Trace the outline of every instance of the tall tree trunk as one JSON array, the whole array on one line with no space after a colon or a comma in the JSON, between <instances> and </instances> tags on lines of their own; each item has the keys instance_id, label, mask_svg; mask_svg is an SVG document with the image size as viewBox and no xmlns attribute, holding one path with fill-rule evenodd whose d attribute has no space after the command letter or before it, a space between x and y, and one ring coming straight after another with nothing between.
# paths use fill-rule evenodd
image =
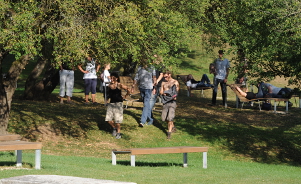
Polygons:
<instances>
[{"instance_id":1,"label":"tall tree trunk","mask_svg":"<svg viewBox=\"0 0 301 184\"><path fill-rule=\"evenodd\" d=\"M39 76L40 76L44 69L47 62L47 60L40 57L37 61L36 65L32 71L27 78L25 85L25 88L23 96L24 99L33 99L34 95L34 91L33 89Z\"/></svg>"},{"instance_id":2,"label":"tall tree trunk","mask_svg":"<svg viewBox=\"0 0 301 184\"><path fill-rule=\"evenodd\" d=\"M9 114L10 116L12 98L14 93L17 86L16 85L18 79L22 71L25 67L30 59L28 55L23 56L18 60L13 62L8 72L4 77L2 71L3 58L1 53L0 58L0 68L1 66L0 75L0 133L4 134L7 133L7 128L9 120Z\"/></svg>"},{"instance_id":3,"label":"tall tree trunk","mask_svg":"<svg viewBox=\"0 0 301 184\"><path fill-rule=\"evenodd\" d=\"M33 100L47 100L52 92L55 88L59 82L59 73L57 69L53 68L47 60L39 59L35 67L32 71L30 75L28 77L26 81L24 94L23 97L24 99ZM45 71L44 76L42 80L36 81L43 72L44 71Z\"/></svg>"}]
</instances>

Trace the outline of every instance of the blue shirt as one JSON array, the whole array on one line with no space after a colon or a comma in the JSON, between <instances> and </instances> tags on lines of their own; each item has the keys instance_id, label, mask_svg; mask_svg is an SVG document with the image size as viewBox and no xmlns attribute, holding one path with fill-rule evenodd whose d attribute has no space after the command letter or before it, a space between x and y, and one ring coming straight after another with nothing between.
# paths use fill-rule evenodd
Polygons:
<instances>
[{"instance_id":1,"label":"blue shirt","mask_svg":"<svg viewBox=\"0 0 301 184\"><path fill-rule=\"evenodd\" d=\"M224 80L226 77L227 73L227 69L230 68L230 64L228 60L229 59L223 59L223 60L219 58L217 58L217 60L216 58L214 62L215 66L216 72L215 78L218 79Z\"/></svg>"},{"instance_id":2,"label":"blue shirt","mask_svg":"<svg viewBox=\"0 0 301 184\"><path fill-rule=\"evenodd\" d=\"M138 84L139 88L146 89L153 89L153 76L156 76L156 73L154 67L150 66L145 68L141 66L140 65L134 79L135 80L139 83Z\"/></svg>"}]
</instances>

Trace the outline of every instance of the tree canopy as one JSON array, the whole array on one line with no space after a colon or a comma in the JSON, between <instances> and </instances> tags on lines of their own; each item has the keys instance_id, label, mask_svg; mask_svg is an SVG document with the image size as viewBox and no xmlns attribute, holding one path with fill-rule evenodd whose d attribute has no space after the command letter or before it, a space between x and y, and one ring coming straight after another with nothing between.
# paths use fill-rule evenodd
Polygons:
<instances>
[{"instance_id":1,"label":"tree canopy","mask_svg":"<svg viewBox=\"0 0 301 184\"><path fill-rule=\"evenodd\" d=\"M211 6L207 11L206 27L205 31L211 35L211 43L223 44L228 43L234 51L237 49L243 49L250 62L250 70L249 75L258 80L268 80L273 79L277 76L290 78L290 83L300 85L300 75L301 67L300 63L301 57L301 36L300 32L301 14L301 4L300 0L279 1L269 0L237 0L233 1L227 0L223 1L211 0L210 2Z\"/></svg>"},{"instance_id":2,"label":"tree canopy","mask_svg":"<svg viewBox=\"0 0 301 184\"><path fill-rule=\"evenodd\" d=\"M32 0L28 1L18 0L1 0L0 14L1 18L0 28L1 48L13 54L18 58L24 55L37 56L41 56L52 61L55 66L63 62L74 60L75 64L83 59L89 54L97 58L102 62L120 62L132 55L133 60L139 62L142 58L151 59L153 54L158 54L166 57L165 62L175 64L172 58L181 55L180 48L187 48L189 42L193 40L199 40L200 30L197 15L204 12L205 8L200 7L198 3L204 4L204 0L184 1L159 0L153 1L117 0L119 1L109 0L102 1L94 0ZM193 6L198 4L198 11L193 11L198 13L189 13ZM184 4L189 4L186 9Z\"/></svg>"}]
</instances>

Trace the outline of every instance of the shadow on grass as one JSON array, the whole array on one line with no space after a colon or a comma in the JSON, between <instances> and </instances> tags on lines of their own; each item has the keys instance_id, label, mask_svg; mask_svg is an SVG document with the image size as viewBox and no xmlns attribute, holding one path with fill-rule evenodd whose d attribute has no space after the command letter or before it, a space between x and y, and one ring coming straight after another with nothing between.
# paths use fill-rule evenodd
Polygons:
<instances>
[{"instance_id":1,"label":"shadow on grass","mask_svg":"<svg viewBox=\"0 0 301 184\"><path fill-rule=\"evenodd\" d=\"M273 164L282 163L286 163L290 165L301 165L301 129L300 112L296 112L300 109L290 109L290 114L275 114L271 112L264 111L260 111L256 109L245 109L241 110L232 108L231 107L226 109L221 106L212 107L207 105L210 99L199 99L199 102L188 101L190 102L180 100L179 103L182 112L177 117L177 128L190 134L197 137L200 141L204 140L214 144L217 142L222 143L222 147L229 150L234 153L243 155L255 161L260 162ZM234 106L234 102L232 102L231 106Z\"/></svg>"},{"instance_id":2,"label":"shadow on grass","mask_svg":"<svg viewBox=\"0 0 301 184\"><path fill-rule=\"evenodd\" d=\"M186 90L181 89L177 103L176 116L175 120L177 129L196 137L201 141L205 141L214 144L221 144L223 149L226 149L236 154L240 154L258 162L275 164L280 163L286 163L292 165L301 165L301 118L300 109L294 108L290 108L290 113L284 115L271 113L264 111L259 112L258 108L250 109L234 109L235 102L229 101L229 108L226 109L221 106L212 107L207 105L211 102L211 98L187 97ZM85 105L82 98L78 98L74 97L75 104L65 104L61 105L57 102L53 103L32 101L24 101L14 100L9 126L10 132L18 133L29 139L34 140L38 139L38 135L51 133L55 135L62 135L77 138L85 137L88 131L97 129L102 130L107 132L111 132L111 128L105 120L106 109L101 105ZM137 129L141 114L141 108L136 111L125 110L124 113L134 118L137 123L136 125L126 124L121 125L123 130L133 130ZM153 124L165 134L167 125L158 118ZM126 134L123 139L130 140L136 138ZM155 117L160 117L161 112L154 112ZM278 107L279 111L284 108Z\"/></svg>"},{"instance_id":3,"label":"shadow on grass","mask_svg":"<svg viewBox=\"0 0 301 184\"><path fill-rule=\"evenodd\" d=\"M135 163L135 167L140 167L138 166L145 167L157 167L172 166L183 166L183 164L175 163L159 162L153 163L155 162L144 162L136 161ZM130 161L117 161L117 165L120 165L131 166Z\"/></svg>"},{"instance_id":4,"label":"shadow on grass","mask_svg":"<svg viewBox=\"0 0 301 184\"><path fill-rule=\"evenodd\" d=\"M81 98L73 98L74 104L66 104L52 103L36 101L22 101L14 100L13 113L19 114L17 116L11 115L9 126L9 131L17 133L23 135L26 139L37 140L40 133L68 136L76 138L85 137L88 131L94 129L98 125L100 129L107 130L106 125L108 123L104 123L105 109L99 106L102 105L86 105L83 103Z\"/></svg>"}]
</instances>

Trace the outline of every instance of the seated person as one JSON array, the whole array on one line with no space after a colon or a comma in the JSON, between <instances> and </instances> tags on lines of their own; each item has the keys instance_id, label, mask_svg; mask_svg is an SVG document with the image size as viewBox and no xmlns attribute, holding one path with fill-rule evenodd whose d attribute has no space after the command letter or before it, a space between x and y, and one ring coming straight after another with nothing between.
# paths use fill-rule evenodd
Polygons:
<instances>
[{"instance_id":1,"label":"seated person","mask_svg":"<svg viewBox=\"0 0 301 184\"><path fill-rule=\"evenodd\" d=\"M187 77L187 83L186 81L187 90L189 91L190 97L191 95L191 90L192 88L205 87L211 87L212 89L213 85L210 84L210 81L207 75L205 74L204 73L200 81L196 81L190 73Z\"/></svg>"},{"instance_id":2,"label":"seated person","mask_svg":"<svg viewBox=\"0 0 301 184\"><path fill-rule=\"evenodd\" d=\"M279 88L276 90L277 87L274 86L268 83L262 83L264 82L257 84L258 89L258 93L249 92L245 92L240 89L241 88L236 85L231 85L230 87L235 89L244 97L250 100L260 98L290 98L292 94L292 90L289 88Z\"/></svg>"},{"instance_id":3,"label":"seated person","mask_svg":"<svg viewBox=\"0 0 301 184\"><path fill-rule=\"evenodd\" d=\"M249 100L255 99L258 98L256 93L250 92L244 92L243 89L242 91L240 87L234 84L230 85L231 89L238 91L240 95L248 99Z\"/></svg>"},{"instance_id":4,"label":"seated person","mask_svg":"<svg viewBox=\"0 0 301 184\"><path fill-rule=\"evenodd\" d=\"M292 94L292 89L288 88L282 88L276 87L268 83L264 83L262 82L258 84L258 93L262 92L261 96L263 96L267 98L269 97L274 98L291 98Z\"/></svg>"}]
</instances>

